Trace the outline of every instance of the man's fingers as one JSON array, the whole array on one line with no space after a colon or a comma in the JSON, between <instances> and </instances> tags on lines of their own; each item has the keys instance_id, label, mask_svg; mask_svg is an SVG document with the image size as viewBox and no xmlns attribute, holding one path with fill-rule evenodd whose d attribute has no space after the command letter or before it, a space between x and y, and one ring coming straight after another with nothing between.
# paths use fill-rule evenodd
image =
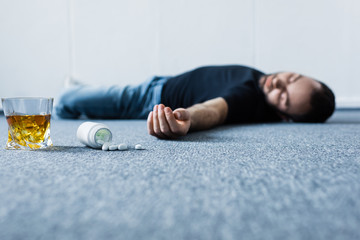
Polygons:
<instances>
[{"instance_id":1,"label":"man's fingers","mask_svg":"<svg viewBox=\"0 0 360 240\"><path fill-rule=\"evenodd\" d=\"M157 137L162 138L166 138L166 134L165 136L161 131L159 120L159 110L158 112L159 106L157 105L155 105L153 111L153 129L154 133L156 136Z\"/></svg>"},{"instance_id":2,"label":"man's fingers","mask_svg":"<svg viewBox=\"0 0 360 240\"><path fill-rule=\"evenodd\" d=\"M174 134L172 133L166 118L164 110L165 106L162 104L161 103L158 107L158 117L159 125L161 133L165 135L169 138L175 137L174 136Z\"/></svg>"},{"instance_id":3,"label":"man's fingers","mask_svg":"<svg viewBox=\"0 0 360 240\"><path fill-rule=\"evenodd\" d=\"M153 127L153 112L151 111L148 116L147 123L148 133L151 135L155 136L155 133Z\"/></svg>"},{"instance_id":4,"label":"man's fingers","mask_svg":"<svg viewBox=\"0 0 360 240\"><path fill-rule=\"evenodd\" d=\"M188 130L188 128L185 123L188 119L186 111L182 111L179 109L173 112L170 107L166 107L162 104L158 105L155 105L153 111L149 113L147 121L147 125L149 134L156 137L163 139L173 139L186 134ZM179 114L182 116L177 116L174 114Z\"/></svg>"},{"instance_id":5,"label":"man's fingers","mask_svg":"<svg viewBox=\"0 0 360 240\"><path fill-rule=\"evenodd\" d=\"M175 118L178 120L186 121L189 120L190 116L189 112L182 108L178 108L180 109L176 109L174 112Z\"/></svg>"},{"instance_id":6,"label":"man's fingers","mask_svg":"<svg viewBox=\"0 0 360 240\"><path fill-rule=\"evenodd\" d=\"M179 125L175 118L175 117L172 111L169 107L167 107L164 109L166 118L170 128L171 132L177 135L182 135L182 133Z\"/></svg>"},{"instance_id":7,"label":"man's fingers","mask_svg":"<svg viewBox=\"0 0 360 240\"><path fill-rule=\"evenodd\" d=\"M147 123L148 133L153 136L160 138L164 138L162 136L158 136L155 132L154 129L154 125L153 116L154 118L153 114L154 115L153 111L151 111L148 116Z\"/></svg>"}]
</instances>

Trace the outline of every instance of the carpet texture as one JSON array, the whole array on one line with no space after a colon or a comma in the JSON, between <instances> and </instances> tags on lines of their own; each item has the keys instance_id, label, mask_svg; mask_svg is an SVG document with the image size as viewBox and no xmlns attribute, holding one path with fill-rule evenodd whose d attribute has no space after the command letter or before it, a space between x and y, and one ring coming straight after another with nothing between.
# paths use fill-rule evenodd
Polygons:
<instances>
[{"instance_id":1,"label":"carpet texture","mask_svg":"<svg viewBox=\"0 0 360 240\"><path fill-rule=\"evenodd\" d=\"M127 151L104 152L85 147L78 142L75 136L77 128L84 120L52 120L51 135L54 145L50 150L30 151L4 150L7 138L7 125L3 115L0 120L0 239L205 239L360 239L360 111L337 111L327 124L303 124L285 123L223 126L209 131L193 133L177 141L159 140L148 135L145 121L113 120L97 121L107 124L114 133L114 143L127 143L131 148ZM146 150L134 150L135 144L142 144Z\"/></svg>"}]
</instances>

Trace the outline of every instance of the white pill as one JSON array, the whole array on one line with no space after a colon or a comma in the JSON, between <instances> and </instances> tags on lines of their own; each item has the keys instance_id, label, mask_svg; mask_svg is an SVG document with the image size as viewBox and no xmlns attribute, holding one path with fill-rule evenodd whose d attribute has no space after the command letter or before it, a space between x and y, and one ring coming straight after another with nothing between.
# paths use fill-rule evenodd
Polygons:
<instances>
[{"instance_id":1,"label":"white pill","mask_svg":"<svg viewBox=\"0 0 360 240\"><path fill-rule=\"evenodd\" d=\"M102 150L105 151L109 150L110 143L109 142L105 142L102 146Z\"/></svg>"},{"instance_id":2,"label":"white pill","mask_svg":"<svg viewBox=\"0 0 360 240\"><path fill-rule=\"evenodd\" d=\"M137 144L135 146L136 151L137 150L143 150L145 149L141 146L143 145Z\"/></svg>"},{"instance_id":3,"label":"white pill","mask_svg":"<svg viewBox=\"0 0 360 240\"><path fill-rule=\"evenodd\" d=\"M110 145L109 148L110 151L113 151L118 149L118 146L116 145Z\"/></svg>"},{"instance_id":4,"label":"white pill","mask_svg":"<svg viewBox=\"0 0 360 240\"><path fill-rule=\"evenodd\" d=\"M128 149L128 146L125 144L123 143L118 145L118 150L123 151Z\"/></svg>"}]
</instances>

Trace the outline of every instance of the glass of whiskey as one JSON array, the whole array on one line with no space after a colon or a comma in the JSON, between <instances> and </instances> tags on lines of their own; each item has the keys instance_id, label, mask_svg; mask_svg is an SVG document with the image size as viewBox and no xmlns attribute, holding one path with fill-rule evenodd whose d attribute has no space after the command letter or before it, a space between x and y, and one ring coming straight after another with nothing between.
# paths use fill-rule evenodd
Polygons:
<instances>
[{"instance_id":1,"label":"glass of whiskey","mask_svg":"<svg viewBox=\"0 0 360 240\"><path fill-rule=\"evenodd\" d=\"M8 139L5 149L17 149L28 150L43 149L52 146L52 142L50 136L50 122L53 103L53 98L31 97L25 97L21 98L2 98L2 103L3 109L8 125Z\"/></svg>"}]
</instances>

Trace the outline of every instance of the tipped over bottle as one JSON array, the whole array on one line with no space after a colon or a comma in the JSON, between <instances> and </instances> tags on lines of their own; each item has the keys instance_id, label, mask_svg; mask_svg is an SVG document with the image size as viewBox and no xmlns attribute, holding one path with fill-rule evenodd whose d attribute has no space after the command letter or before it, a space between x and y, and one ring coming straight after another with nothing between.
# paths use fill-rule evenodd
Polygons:
<instances>
[{"instance_id":1,"label":"tipped over bottle","mask_svg":"<svg viewBox=\"0 0 360 240\"><path fill-rule=\"evenodd\" d=\"M109 142L111 142L112 138L112 134L109 128L105 125L100 123L92 122L84 122L78 127L77 134L77 139L83 144L87 146L92 148L101 149L104 143Z\"/></svg>"}]
</instances>

